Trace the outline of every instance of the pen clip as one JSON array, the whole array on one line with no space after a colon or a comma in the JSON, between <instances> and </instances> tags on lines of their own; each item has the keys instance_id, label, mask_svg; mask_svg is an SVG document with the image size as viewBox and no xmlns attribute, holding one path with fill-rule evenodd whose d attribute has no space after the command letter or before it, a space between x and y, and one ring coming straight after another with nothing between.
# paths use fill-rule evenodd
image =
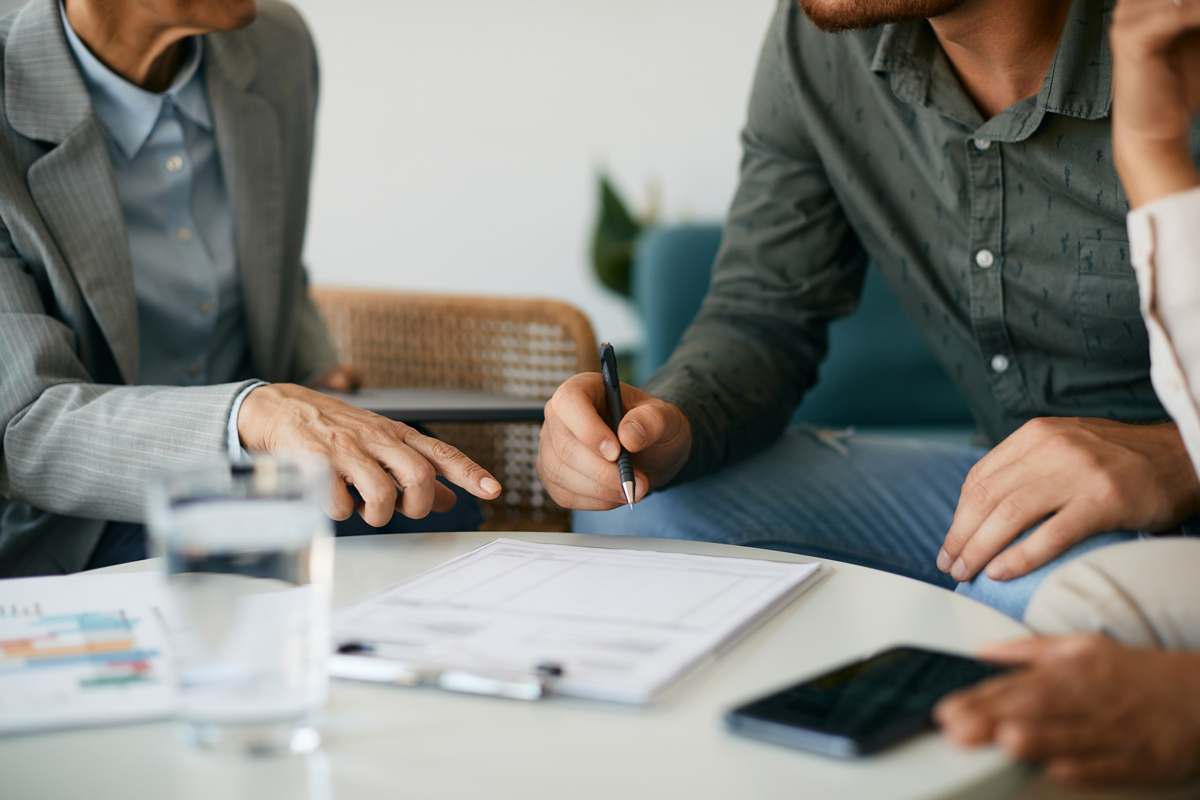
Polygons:
<instances>
[{"instance_id":1,"label":"pen clip","mask_svg":"<svg viewBox=\"0 0 1200 800\"><path fill-rule=\"evenodd\" d=\"M553 681L565 674L562 666L553 662L543 662L536 665L532 672L482 671L450 669L437 674L437 685L445 690L525 700L539 700L551 691Z\"/></svg>"},{"instance_id":2,"label":"pen clip","mask_svg":"<svg viewBox=\"0 0 1200 800\"><path fill-rule=\"evenodd\" d=\"M565 674L561 665L553 662L540 662L530 672L501 669L441 668L434 666L419 666L389 657L387 644L351 641L342 643L329 661L330 673L335 677L406 686L431 685L448 691L523 700L537 700L550 693L552 682Z\"/></svg>"},{"instance_id":3,"label":"pen clip","mask_svg":"<svg viewBox=\"0 0 1200 800\"><path fill-rule=\"evenodd\" d=\"M506 673L487 671L475 671L452 669L436 673L435 682L439 688L450 691L531 701L540 699L546 695L548 686L545 678L535 673Z\"/></svg>"}]
</instances>

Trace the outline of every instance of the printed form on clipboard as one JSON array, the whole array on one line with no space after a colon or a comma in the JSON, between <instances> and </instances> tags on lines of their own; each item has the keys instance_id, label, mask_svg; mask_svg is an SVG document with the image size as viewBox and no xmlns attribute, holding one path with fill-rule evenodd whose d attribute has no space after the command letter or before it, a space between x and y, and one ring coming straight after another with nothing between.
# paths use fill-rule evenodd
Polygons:
<instances>
[{"instance_id":1,"label":"printed form on clipboard","mask_svg":"<svg viewBox=\"0 0 1200 800\"><path fill-rule=\"evenodd\" d=\"M647 703L678 678L723 652L817 583L832 569L822 564L534 543L499 539L335 611L333 629L339 654L330 659L333 676L404 684L431 683L447 689L533 699L545 691L584 698L635 704ZM488 676L536 676L532 693L523 694L519 683L490 680Z\"/></svg>"}]
</instances>

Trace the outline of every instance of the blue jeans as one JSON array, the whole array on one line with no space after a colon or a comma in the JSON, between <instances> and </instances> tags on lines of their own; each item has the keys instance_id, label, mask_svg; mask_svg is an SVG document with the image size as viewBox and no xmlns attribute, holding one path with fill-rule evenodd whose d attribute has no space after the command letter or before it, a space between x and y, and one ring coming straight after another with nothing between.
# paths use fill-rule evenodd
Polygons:
<instances>
[{"instance_id":1,"label":"blue jeans","mask_svg":"<svg viewBox=\"0 0 1200 800\"><path fill-rule=\"evenodd\" d=\"M1054 568L1096 547L1139 538L1138 532L1118 531L1094 534L1046 565L1022 577L999 583L982 574L960 585L935 567L936 558L953 518L962 485L970 468L988 451L982 449L797 426L788 429L778 442L759 454L698 480L649 495L630 512L626 507L604 512L574 512L572 529L578 532L699 540L796 552L877 568L948 588L991 606L1019 620L1038 585Z\"/></svg>"}]
</instances>

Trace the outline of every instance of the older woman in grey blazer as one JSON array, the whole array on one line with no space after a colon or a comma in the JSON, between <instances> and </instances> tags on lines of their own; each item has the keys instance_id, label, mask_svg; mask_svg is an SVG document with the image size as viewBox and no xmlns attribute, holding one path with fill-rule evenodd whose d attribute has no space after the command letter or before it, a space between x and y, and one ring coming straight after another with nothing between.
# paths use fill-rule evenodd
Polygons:
<instances>
[{"instance_id":1,"label":"older woman in grey blazer","mask_svg":"<svg viewBox=\"0 0 1200 800\"><path fill-rule=\"evenodd\" d=\"M317 60L308 32L294 9L269 0L123 0L35 0L0 23L0 494L0 576L72 571L120 559L130 537L140 537L144 486L162 468L227 452L301 450L328 458L334 477L333 517L348 518L357 510L370 525L385 525L397 511L415 519L453 505L454 495L434 480L439 473L478 497L496 497L499 483L464 455L413 430L332 400L300 384L347 380L308 291L301 255L305 227L317 92Z\"/></svg>"}]
</instances>

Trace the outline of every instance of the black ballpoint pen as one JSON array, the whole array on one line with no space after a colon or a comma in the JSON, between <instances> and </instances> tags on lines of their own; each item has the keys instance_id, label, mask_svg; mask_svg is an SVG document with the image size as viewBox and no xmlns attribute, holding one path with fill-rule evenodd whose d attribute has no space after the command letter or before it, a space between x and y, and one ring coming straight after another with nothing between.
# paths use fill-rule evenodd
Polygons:
<instances>
[{"instance_id":1,"label":"black ballpoint pen","mask_svg":"<svg viewBox=\"0 0 1200 800\"><path fill-rule=\"evenodd\" d=\"M606 402L608 410L610 426L615 435L624 415L620 389L620 383L614 351L610 343L602 342L599 351L606 394ZM618 437L620 452L617 462L624 494L631 510L633 509L635 484L631 456L620 442Z\"/></svg>"}]
</instances>

